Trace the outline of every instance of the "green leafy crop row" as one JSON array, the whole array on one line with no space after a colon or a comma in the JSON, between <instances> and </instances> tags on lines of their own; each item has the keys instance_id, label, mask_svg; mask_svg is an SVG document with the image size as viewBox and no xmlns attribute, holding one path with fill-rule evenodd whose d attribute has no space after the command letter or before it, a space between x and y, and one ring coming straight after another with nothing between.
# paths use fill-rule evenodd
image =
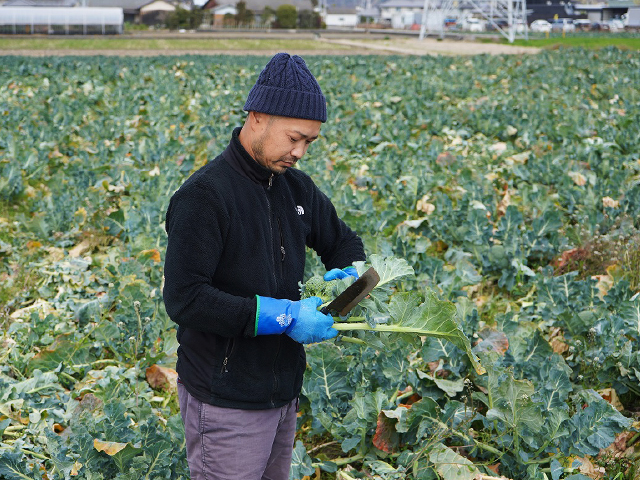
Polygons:
<instances>
[{"instance_id":1,"label":"green leafy crop row","mask_svg":"<svg viewBox=\"0 0 640 480\"><path fill-rule=\"evenodd\" d=\"M320 56L306 59L328 98L329 120L300 165L332 199L340 215L364 238L370 264L407 267L358 307L337 341L310 346L292 480L320 470L322 478L445 479L503 475L512 478L582 479L588 461L605 468L604 478L634 478L640 401L640 307L637 240L640 236L640 58L631 52L605 48L597 52L577 50L546 52L536 56L451 58ZM243 119L242 104L267 58L182 56L149 58L83 57L39 58L3 57L0 84L0 478L40 479L189 478L175 391L149 379L147 368L175 365L175 329L162 306L162 268L166 237L162 223L170 195L193 171L220 152ZM445 308L452 335L436 335L427 318ZM430 334L422 337L397 332L401 321ZM309 252L307 276L324 272L317 257Z\"/></svg>"}]
</instances>

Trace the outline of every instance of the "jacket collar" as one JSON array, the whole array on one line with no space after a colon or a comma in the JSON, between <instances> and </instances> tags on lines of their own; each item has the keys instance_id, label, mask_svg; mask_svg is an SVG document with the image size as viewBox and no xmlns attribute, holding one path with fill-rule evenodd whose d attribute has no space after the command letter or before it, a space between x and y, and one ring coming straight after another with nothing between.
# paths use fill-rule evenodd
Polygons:
<instances>
[{"instance_id":1,"label":"jacket collar","mask_svg":"<svg viewBox=\"0 0 640 480\"><path fill-rule=\"evenodd\" d=\"M271 171L259 164L246 150L242 145L239 139L239 134L242 127L238 127L233 130L231 140L223 155L226 161L239 173L252 181L265 187L269 186L273 175Z\"/></svg>"}]
</instances>

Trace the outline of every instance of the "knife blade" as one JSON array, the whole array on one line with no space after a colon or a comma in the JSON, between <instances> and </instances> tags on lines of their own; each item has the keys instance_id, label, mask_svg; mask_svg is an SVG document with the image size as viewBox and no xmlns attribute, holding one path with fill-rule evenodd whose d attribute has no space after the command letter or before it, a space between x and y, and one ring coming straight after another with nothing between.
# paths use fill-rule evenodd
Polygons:
<instances>
[{"instance_id":1,"label":"knife blade","mask_svg":"<svg viewBox=\"0 0 640 480\"><path fill-rule=\"evenodd\" d=\"M369 294L378 283L380 279L378 274L372 266L359 278L332 301L320 310L325 314L337 314L341 316L345 316L365 297Z\"/></svg>"}]
</instances>

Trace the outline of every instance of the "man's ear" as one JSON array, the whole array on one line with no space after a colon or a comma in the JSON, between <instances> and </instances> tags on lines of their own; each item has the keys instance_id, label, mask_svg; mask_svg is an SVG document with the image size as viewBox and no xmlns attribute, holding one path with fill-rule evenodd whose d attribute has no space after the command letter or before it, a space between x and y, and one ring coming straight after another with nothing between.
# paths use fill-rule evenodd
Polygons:
<instances>
[{"instance_id":1,"label":"man's ear","mask_svg":"<svg viewBox=\"0 0 640 480\"><path fill-rule=\"evenodd\" d=\"M265 114L261 112L251 111L249 114L253 123L257 125L264 126L265 123L266 125L268 115Z\"/></svg>"}]
</instances>

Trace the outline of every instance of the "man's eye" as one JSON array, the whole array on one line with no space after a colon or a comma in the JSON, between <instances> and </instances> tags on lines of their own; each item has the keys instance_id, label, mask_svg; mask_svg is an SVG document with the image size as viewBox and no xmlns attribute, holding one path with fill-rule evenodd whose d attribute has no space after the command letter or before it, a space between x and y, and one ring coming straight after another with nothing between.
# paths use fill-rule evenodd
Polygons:
<instances>
[{"instance_id":1,"label":"man's eye","mask_svg":"<svg viewBox=\"0 0 640 480\"><path fill-rule=\"evenodd\" d=\"M298 141L298 140L292 137L289 137L291 142L294 143Z\"/></svg>"}]
</instances>

